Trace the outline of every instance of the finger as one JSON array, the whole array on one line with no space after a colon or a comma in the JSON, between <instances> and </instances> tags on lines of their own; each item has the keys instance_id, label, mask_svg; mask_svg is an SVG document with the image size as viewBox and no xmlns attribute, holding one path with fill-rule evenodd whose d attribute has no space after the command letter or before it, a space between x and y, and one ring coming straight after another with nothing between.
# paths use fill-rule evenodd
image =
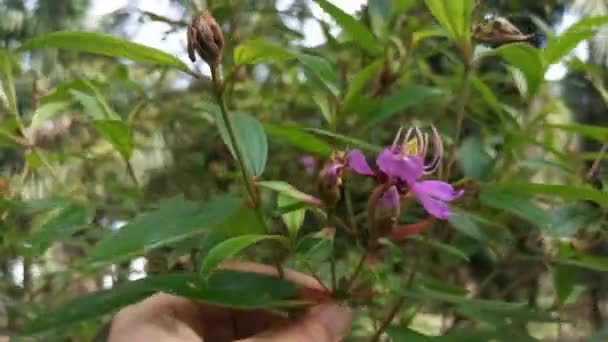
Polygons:
<instances>
[{"instance_id":1,"label":"finger","mask_svg":"<svg viewBox=\"0 0 608 342\"><path fill-rule=\"evenodd\" d=\"M112 322L108 338L108 342L126 342L153 341L171 342L175 341L186 342L200 342L204 326L197 324L196 318L199 314L199 306L187 299L162 293L158 293L139 303L126 307L116 314Z\"/></svg>"},{"instance_id":2,"label":"finger","mask_svg":"<svg viewBox=\"0 0 608 342\"><path fill-rule=\"evenodd\" d=\"M220 266L220 268L228 270L237 271L248 272L272 276L278 277L279 276L277 268L274 266L266 265L252 262L236 261L224 261ZM284 269L283 273L284 279L300 287L316 290L323 291L326 290L321 283L315 278L293 270L288 269Z\"/></svg>"},{"instance_id":3,"label":"finger","mask_svg":"<svg viewBox=\"0 0 608 342\"><path fill-rule=\"evenodd\" d=\"M305 316L288 326L243 340L240 342L338 342L343 340L349 333L352 319L352 314L349 308L343 305L332 303L325 303L317 306L310 310Z\"/></svg>"}]
</instances>

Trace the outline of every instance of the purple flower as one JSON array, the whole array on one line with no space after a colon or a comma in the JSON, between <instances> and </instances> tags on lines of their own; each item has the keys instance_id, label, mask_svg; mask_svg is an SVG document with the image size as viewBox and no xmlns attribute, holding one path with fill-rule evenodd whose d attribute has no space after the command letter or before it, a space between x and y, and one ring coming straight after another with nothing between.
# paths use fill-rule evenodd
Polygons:
<instances>
[{"instance_id":1,"label":"purple flower","mask_svg":"<svg viewBox=\"0 0 608 342\"><path fill-rule=\"evenodd\" d=\"M317 166L317 161L315 157L311 155L302 155L299 160L301 165L303 166L306 173L310 175L314 173Z\"/></svg>"},{"instance_id":2,"label":"purple flower","mask_svg":"<svg viewBox=\"0 0 608 342\"><path fill-rule=\"evenodd\" d=\"M411 192L416 196L423 206L425 210L435 217L441 219L446 219L453 215L453 213L446 202L452 201L462 196L464 192L463 190L456 190L449 184L445 182L433 180L429 180L427 181L415 182L410 185Z\"/></svg>"},{"instance_id":3,"label":"purple flower","mask_svg":"<svg viewBox=\"0 0 608 342\"><path fill-rule=\"evenodd\" d=\"M392 186L387 190L386 190L380 198L378 204L378 206L387 211L396 211L399 209L400 201L400 195L398 191L396 186Z\"/></svg>"},{"instance_id":4,"label":"purple flower","mask_svg":"<svg viewBox=\"0 0 608 342\"><path fill-rule=\"evenodd\" d=\"M406 188L419 200L427 212L438 219L446 219L453 214L447 203L462 196L463 192L455 190L450 184L440 181L419 181L423 176L433 173L437 168L443 154L443 146L439 135L434 126L432 139L435 153L430 163L424 164L429 144L429 137L417 128L411 129L406 133L403 143L397 144L401 136L401 130L398 134L393 145L380 152L375 160L379 171L374 172L368 164L362 152L358 150L352 150L348 155L348 166L357 173L369 176L381 176L376 178L385 180L394 186L389 187L404 194ZM379 201L383 201L387 196L391 200L395 201L395 196L387 191ZM399 194L396 195L397 201L399 200ZM413 134L414 138L410 139Z\"/></svg>"},{"instance_id":5,"label":"purple flower","mask_svg":"<svg viewBox=\"0 0 608 342\"><path fill-rule=\"evenodd\" d=\"M326 165L321 171L321 177L323 182L330 185L341 185L342 180L341 179L341 174L344 167L342 163L337 162L333 162Z\"/></svg>"}]
</instances>

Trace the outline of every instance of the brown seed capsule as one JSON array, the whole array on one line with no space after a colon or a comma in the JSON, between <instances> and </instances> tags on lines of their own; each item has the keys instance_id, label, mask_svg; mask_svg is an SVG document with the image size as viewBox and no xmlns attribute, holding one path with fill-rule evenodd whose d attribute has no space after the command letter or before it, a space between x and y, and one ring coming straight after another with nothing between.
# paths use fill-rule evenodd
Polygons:
<instances>
[{"instance_id":1,"label":"brown seed capsule","mask_svg":"<svg viewBox=\"0 0 608 342\"><path fill-rule=\"evenodd\" d=\"M221 29L211 14L205 11L201 14L193 18L191 23L188 27L187 39L188 45L188 55L193 63L196 59L196 54L211 66L215 67L219 65L222 58L224 47L224 37Z\"/></svg>"}]
</instances>

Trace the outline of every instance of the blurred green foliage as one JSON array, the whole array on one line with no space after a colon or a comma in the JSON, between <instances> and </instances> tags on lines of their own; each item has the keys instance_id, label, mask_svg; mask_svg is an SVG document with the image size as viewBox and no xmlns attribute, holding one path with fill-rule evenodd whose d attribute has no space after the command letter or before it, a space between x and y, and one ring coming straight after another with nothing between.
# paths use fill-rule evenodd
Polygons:
<instances>
[{"instance_id":1,"label":"blurred green foliage","mask_svg":"<svg viewBox=\"0 0 608 342\"><path fill-rule=\"evenodd\" d=\"M371 0L352 16L329 1L314 0L324 13L323 19L313 16L311 1L245 1L171 1L174 14L144 12L133 5L105 16L92 31L86 17L92 2L78 0L0 1L0 266L0 335L35 335L42 340L89 340L102 337L112 313L157 291L167 291L222 306L288 308L295 292L282 280L215 269L226 257L278 264L318 276L326 284L349 290L334 293L355 307L352 341L376 335L395 341L600 340L605 335L608 258L606 164L608 146L606 72L600 39L608 20L565 1ZM370 234L366 211L373 182L346 171L337 207L328 209L319 202L318 175L327 158L356 147L371 155L390 145L401 126L437 127L446 151L436 177L464 190L464 196L452 203L455 214L448 221L431 220L416 201L405 199L397 223L422 232L402 240L381 239L374 263L362 263L365 273L356 270ZM222 28L226 43L222 68L224 108L217 100L218 89L202 64L187 63L172 53L134 43L128 33L151 22L167 24L167 32L184 32L191 16L206 5ZM523 34L534 34L534 40L479 45L471 35L477 24L493 15L506 18ZM303 23L319 24L325 42L316 46L303 46ZM593 40L589 60L569 56L581 42ZM546 75L559 62L568 72L561 81L548 81ZM554 31L564 16L575 16L577 23L559 34ZM386 316L392 303L400 304L395 316ZM252 177L244 182L239 169L243 165ZM366 290L374 296L359 298Z\"/></svg>"}]
</instances>

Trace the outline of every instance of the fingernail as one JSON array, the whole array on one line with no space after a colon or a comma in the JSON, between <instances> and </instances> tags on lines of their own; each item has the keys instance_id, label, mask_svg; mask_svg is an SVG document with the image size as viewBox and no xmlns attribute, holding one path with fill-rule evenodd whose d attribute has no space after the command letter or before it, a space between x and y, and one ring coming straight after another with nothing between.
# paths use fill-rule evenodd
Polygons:
<instances>
[{"instance_id":1,"label":"fingernail","mask_svg":"<svg viewBox=\"0 0 608 342\"><path fill-rule=\"evenodd\" d=\"M314 314L332 338L332 341L340 340L346 336L350 330L351 320L351 310L346 306L334 303L321 304L314 310Z\"/></svg>"}]
</instances>

